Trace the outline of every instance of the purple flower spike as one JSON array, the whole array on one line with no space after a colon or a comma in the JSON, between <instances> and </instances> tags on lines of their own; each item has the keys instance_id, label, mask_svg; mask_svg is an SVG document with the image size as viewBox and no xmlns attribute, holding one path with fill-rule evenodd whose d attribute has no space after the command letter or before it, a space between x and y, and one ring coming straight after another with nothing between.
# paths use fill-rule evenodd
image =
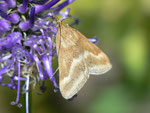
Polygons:
<instances>
[{"instance_id":1,"label":"purple flower spike","mask_svg":"<svg viewBox=\"0 0 150 113\"><path fill-rule=\"evenodd\" d=\"M13 23L15 24L18 23L20 18L18 14L17 13L14 13L10 14L10 19L9 20Z\"/></svg>"},{"instance_id":2,"label":"purple flower spike","mask_svg":"<svg viewBox=\"0 0 150 113\"><path fill-rule=\"evenodd\" d=\"M92 38L87 39L93 43L97 43L96 44L99 42L99 38L95 36Z\"/></svg>"},{"instance_id":3,"label":"purple flower spike","mask_svg":"<svg viewBox=\"0 0 150 113\"><path fill-rule=\"evenodd\" d=\"M7 20L11 19L9 17L9 15L8 15L3 11L0 9L0 16Z\"/></svg>"},{"instance_id":4,"label":"purple flower spike","mask_svg":"<svg viewBox=\"0 0 150 113\"><path fill-rule=\"evenodd\" d=\"M4 77L0 75L0 84L2 82L3 78Z\"/></svg>"},{"instance_id":5,"label":"purple flower spike","mask_svg":"<svg viewBox=\"0 0 150 113\"><path fill-rule=\"evenodd\" d=\"M0 10L1 10L5 12L8 10L8 4L6 3L0 3Z\"/></svg>"},{"instance_id":6,"label":"purple flower spike","mask_svg":"<svg viewBox=\"0 0 150 113\"><path fill-rule=\"evenodd\" d=\"M35 7L32 7L30 13L30 19L29 23L30 21L30 26L33 27L34 23L35 19L34 21L35 17L34 19L35 13Z\"/></svg>"},{"instance_id":7,"label":"purple flower spike","mask_svg":"<svg viewBox=\"0 0 150 113\"><path fill-rule=\"evenodd\" d=\"M7 66L6 66L1 69L0 70L0 75L1 75L8 72L13 68L14 64L13 62L9 67Z\"/></svg>"},{"instance_id":8,"label":"purple flower spike","mask_svg":"<svg viewBox=\"0 0 150 113\"><path fill-rule=\"evenodd\" d=\"M49 9L58 2L61 0L53 0L51 1L45 5L35 5L35 12L36 14L45 10L48 10Z\"/></svg>"},{"instance_id":9,"label":"purple flower spike","mask_svg":"<svg viewBox=\"0 0 150 113\"><path fill-rule=\"evenodd\" d=\"M34 23L35 19L34 21L35 17L34 19L35 13L35 7L32 7L30 13L30 20L29 20L25 22L23 21L19 23L19 28L23 30L24 31L26 31L34 26Z\"/></svg>"},{"instance_id":10,"label":"purple flower spike","mask_svg":"<svg viewBox=\"0 0 150 113\"><path fill-rule=\"evenodd\" d=\"M30 22L29 21L25 22L23 21L19 23L19 28L23 31L27 31L31 26L30 27Z\"/></svg>"},{"instance_id":11,"label":"purple flower spike","mask_svg":"<svg viewBox=\"0 0 150 113\"><path fill-rule=\"evenodd\" d=\"M17 94L16 100L15 104L18 104L19 100L20 90L20 79L18 79ZM20 62L16 62L18 63L16 64L18 69L18 78L20 78Z\"/></svg>"},{"instance_id":12,"label":"purple flower spike","mask_svg":"<svg viewBox=\"0 0 150 113\"><path fill-rule=\"evenodd\" d=\"M57 12L58 12L65 7L74 1L75 0L66 0L66 1L62 3L54 8L56 13Z\"/></svg>"},{"instance_id":13,"label":"purple flower spike","mask_svg":"<svg viewBox=\"0 0 150 113\"><path fill-rule=\"evenodd\" d=\"M16 1L12 0L5 0L5 1L8 5L11 9L12 8L16 7Z\"/></svg>"},{"instance_id":14,"label":"purple flower spike","mask_svg":"<svg viewBox=\"0 0 150 113\"><path fill-rule=\"evenodd\" d=\"M19 22L19 18L21 18L17 15L19 14L13 13L9 15L5 13L1 10L0 11L0 15L5 19L15 24Z\"/></svg>"},{"instance_id":15,"label":"purple flower spike","mask_svg":"<svg viewBox=\"0 0 150 113\"><path fill-rule=\"evenodd\" d=\"M65 20L69 15L70 8L67 8L65 12L60 12L60 16L61 14L62 16L60 20Z\"/></svg>"},{"instance_id":16,"label":"purple flower spike","mask_svg":"<svg viewBox=\"0 0 150 113\"><path fill-rule=\"evenodd\" d=\"M95 39L88 39L89 41L93 43L97 42L97 40Z\"/></svg>"},{"instance_id":17,"label":"purple flower spike","mask_svg":"<svg viewBox=\"0 0 150 113\"><path fill-rule=\"evenodd\" d=\"M50 0L42 0L42 4L44 4Z\"/></svg>"},{"instance_id":18,"label":"purple flower spike","mask_svg":"<svg viewBox=\"0 0 150 113\"><path fill-rule=\"evenodd\" d=\"M13 55L10 54L2 58L0 58L0 63L8 59Z\"/></svg>"},{"instance_id":19,"label":"purple flower spike","mask_svg":"<svg viewBox=\"0 0 150 113\"><path fill-rule=\"evenodd\" d=\"M40 78L42 79L40 80L44 80L44 77L41 64L39 58L35 55L33 55L33 58L37 65L38 70Z\"/></svg>"},{"instance_id":20,"label":"purple flower spike","mask_svg":"<svg viewBox=\"0 0 150 113\"><path fill-rule=\"evenodd\" d=\"M29 0L23 0L23 4L18 8L18 11L23 14L27 12L28 8L28 6Z\"/></svg>"},{"instance_id":21,"label":"purple flower spike","mask_svg":"<svg viewBox=\"0 0 150 113\"><path fill-rule=\"evenodd\" d=\"M22 45L21 44L22 34L19 32L15 32L11 33L7 35L8 39L9 41L10 39L11 45L12 43L14 47L16 44Z\"/></svg>"},{"instance_id":22,"label":"purple flower spike","mask_svg":"<svg viewBox=\"0 0 150 113\"><path fill-rule=\"evenodd\" d=\"M0 20L0 24L1 22L0 27L0 34L2 34L6 32L10 31L11 27L10 23L8 22L10 21L4 20Z\"/></svg>"}]
</instances>

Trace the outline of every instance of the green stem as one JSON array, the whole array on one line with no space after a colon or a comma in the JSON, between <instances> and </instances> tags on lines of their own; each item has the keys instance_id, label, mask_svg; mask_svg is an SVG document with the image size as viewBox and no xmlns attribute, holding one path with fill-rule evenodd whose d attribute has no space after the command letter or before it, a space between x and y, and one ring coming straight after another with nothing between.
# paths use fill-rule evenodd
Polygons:
<instances>
[{"instance_id":1,"label":"green stem","mask_svg":"<svg viewBox=\"0 0 150 113\"><path fill-rule=\"evenodd\" d=\"M32 106L31 102L31 98L32 94L31 95L31 90L29 90L29 74L27 77L26 84L26 88L25 101L26 109L26 113L31 113L31 104Z\"/></svg>"}]
</instances>

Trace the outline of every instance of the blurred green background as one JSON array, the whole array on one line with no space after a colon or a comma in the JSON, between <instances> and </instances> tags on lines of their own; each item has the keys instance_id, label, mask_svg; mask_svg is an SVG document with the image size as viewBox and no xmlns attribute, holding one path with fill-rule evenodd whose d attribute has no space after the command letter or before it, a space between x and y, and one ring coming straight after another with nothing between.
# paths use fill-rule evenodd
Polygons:
<instances>
[{"instance_id":1,"label":"blurred green background","mask_svg":"<svg viewBox=\"0 0 150 113\"><path fill-rule=\"evenodd\" d=\"M82 33L88 38L95 36L95 35L101 39L98 45L109 57L113 67L110 71L103 75L99 76L91 76L89 80L78 94L78 96L71 101L68 101L62 98L60 92L54 93L53 90L53 84L49 80L46 82L47 90L43 95L37 95L37 90L35 89L32 90L32 98L31 105L32 113L150 113L150 52L150 0L77 0L68 6L72 9L70 15L78 17L81 21L79 25L73 26L77 29ZM8 88L0 86L0 113L21 113L24 111L24 107L22 108L18 108L15 106L11 106L10 102L15 99L16 95L16 91L13 91ZM21 102L23 102L23 96L21 96Z\"/></svg>"}]
</instances>

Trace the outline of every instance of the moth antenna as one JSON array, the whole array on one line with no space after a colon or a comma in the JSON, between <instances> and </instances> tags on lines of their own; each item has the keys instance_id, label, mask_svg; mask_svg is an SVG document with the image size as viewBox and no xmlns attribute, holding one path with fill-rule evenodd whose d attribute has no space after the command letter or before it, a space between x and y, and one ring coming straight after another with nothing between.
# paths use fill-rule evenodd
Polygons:
<instances>
[{"instance_id":1,"label":"moth antenna","mask_svg":"<svg viewBox=\"0 0 150 113\"><path fill-rule=\"evenodd\" d=\"M58 51L57 54L59 58L59 53L61 45L61 21L59 19L58 23L59 21L58 26L58 30L60 27L60 39ZM58 32L58 31L57 30L57 32Z\"/></svg>"},{"instance_id":2,"label":"moth antenna","mask_svg":"<svg viewBox=\"0 0 150 113\"><path fill-rule=\"evenodd\" d=\"M56 21L56 23L59 27L61 25L59 25L61 21L56 15L53 15L53 17Z\"/></svg>"},{"instance_id":3,"label":"moth antenna","mask_svg":"<svg viewBox=\"0 0 150 113\"><path fill-rule=\"evenodd\" d=\"M61 25L61 20L55 15L53 15L54 19L55 17L56 23L58 26L58 28L60 28L60 35L61 37L61 30L60 23ZM59 67L57 67L57 68L50 79L56 74L59 69ZM57 55L59 56L60 45L59 44L58 54ZM60 41L61 43L61 38ZM57 31L58 33L58 30Z\"/></svg>"},{"instance_id":4,"label":"moth antenna","mask_svg":"<svg viewBox=\"0 0 150 113\"><path fill-rule=\"evenodd\" d=\"M61 20L57 18L59 17L55 16L54 17L56 20L56 22L58 26L57 33L59 28L60 28L60 39L58 51L57 54L59 58L59 54L61 43L61 27L60 23L61 25ZM57 67L57 68L53 74L50 79L56 74L59 69L59 67Z\"/></svg>"},{"instance_id":5,"label":"moth antenna","mask_svg":"<svg viewBox=\"0 0 150 113\"><path fill-rule=\"evenodd\" d=\"M60 28L60 37L59 48L57 54L59 57L59 53L61 42L61 25L60 25L62 21L55 15L53 15L53 19L54 17L56 21L56 25L58 25L57 28L57 33L59 28Z\"/></svg>"}]
</instances>

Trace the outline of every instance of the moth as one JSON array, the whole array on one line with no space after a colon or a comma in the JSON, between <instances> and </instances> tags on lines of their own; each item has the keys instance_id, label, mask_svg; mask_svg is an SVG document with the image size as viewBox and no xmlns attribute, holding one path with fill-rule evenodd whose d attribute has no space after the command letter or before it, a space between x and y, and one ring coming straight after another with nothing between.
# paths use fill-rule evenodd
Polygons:
<instances>
[{"instance_id":1,"label":"moth","mask_svg":"<svg viewBox=\"0 0 150 113\"><path fill-rule=\"evenodd\" d=\"M105 73L110 70L112 66L108 58L105 53L92 43L83 35L80 32L73 28L68 25L64 24L61 22L59 22L58 33L57 31L56 40L56 47L58 56L59 72L59 83L60 91L62 95L65 99L70 99L83 87L90 75L100 75Z\"/></svg>"}]
</instances>

